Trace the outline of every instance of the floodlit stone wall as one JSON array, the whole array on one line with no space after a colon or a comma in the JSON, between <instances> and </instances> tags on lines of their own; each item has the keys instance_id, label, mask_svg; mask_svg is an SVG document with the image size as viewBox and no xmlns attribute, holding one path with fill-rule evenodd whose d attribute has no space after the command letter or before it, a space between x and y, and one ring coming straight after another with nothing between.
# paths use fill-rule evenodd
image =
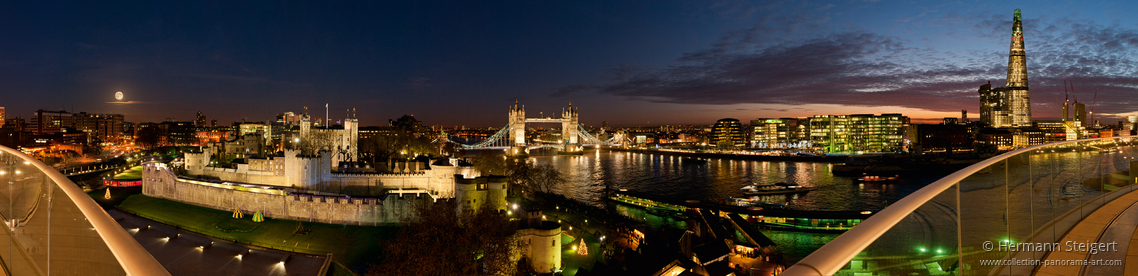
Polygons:
<instances>
[{"instance_id":1,"label":"floodlit stone wall","mask_svg":"<svg viewBox=\"0 0 1138 276\"><path fill-rule=\"evenodd\" d=\"M529 228L519 229L516 235L518 236L519 254L528 258L534 271L540 273L550 273L561 269L561 251L560 238L561 228L559 223L548 221L543 221L540 226Z\"/></svg>"},{"instance_id":2,"label":"floodlit stone wall","mask_svg":"<svg viewBox=\"0 0 1138 276\"><path fill-rule=\"evenodd\" d=\"M143 195L157 197L210 208L229 211L239 210L247 215L260 211L265 216L271 218L339 224L377 225L399 223L413 214L417 204L427 204L435 202L435 198L426 193L387 194L379 198L353 198L296 194L286 195L282 190L273 190L279 194L251 191L245 187L221 184L209 185L194 183L178 178L161 164L147 164L143 171Z\"/></svg>"},{"instance_id":3,"label":"floodlit stone wall","mask_svg":"<svg viewBox=\"0 0 1138 276\"><path fill-rule=\"evenodd\" d=\"M329 151L320 151L319 155L311 156L301 155L299 150L284 150L284 156L276 156L269 159L275 163L283 161L283 172L250 170L248 164L238 164L236 168L220 168L208 166L210 153L186 153L186 169L189 174L213 177L224 181L273 186L298 188L317 191L360 196L373 196L382 195L384 190L427 190L437 197L452 198L455 194L454 182L456 174L468 177L475 177L479 174L472 166L438 165L430 166L423 162L393 162L391 166L398 169L399 173L331 173L332 155ZM456 160L450 160L449 164L458 164Z\"/></svg>"}]
</instances>

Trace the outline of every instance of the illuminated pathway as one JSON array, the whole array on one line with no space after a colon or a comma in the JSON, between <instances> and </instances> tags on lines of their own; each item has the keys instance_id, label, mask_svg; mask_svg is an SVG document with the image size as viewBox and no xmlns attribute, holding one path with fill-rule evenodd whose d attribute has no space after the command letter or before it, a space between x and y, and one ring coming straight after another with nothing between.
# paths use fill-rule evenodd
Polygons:
<instances>
[{"instance_id":1,"label":"illuminated pathway","mask_svg":"<svg viewBox=\"0 0 1138 276\"><path fill-rule=\"evenodd\" d=\"M186 231L178 230L113 209L107 212L173 275L322 275L328 265L328 258L324 256L317 256L263 249L196 235Z\"/></svg>"}]
</instances>

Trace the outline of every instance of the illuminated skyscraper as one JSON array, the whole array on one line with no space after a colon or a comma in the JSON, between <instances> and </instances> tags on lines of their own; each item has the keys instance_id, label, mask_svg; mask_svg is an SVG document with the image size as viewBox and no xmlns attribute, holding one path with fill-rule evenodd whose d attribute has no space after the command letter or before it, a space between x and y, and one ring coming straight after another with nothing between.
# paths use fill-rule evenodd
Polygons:
<instances>
[{"instance_id":1,"label":"illuminated skyscraper","mask_svg":"<svg viewBox=\"0 0 1138 276\"><path fill-rule=\"evenodd\" d=\"M1031 114L1031 108L1029 96L1025 53L1022 30L1022 23L1020 10L1016 9L1013 21L1013 29L1010 48L1007 81L1005 87L992 88L990 83L982 86L979 90L981 105L981 121L992 127L1000 128L1011 127L1032 127Z\"/></svg>"},{"instance_id":2,"label":"illuminated skyscraper","mask_svg":"<svg viewBox=\"0 0 1138 276\"><path fill-rule=\"evenodd\" d=\"M1028 83L1022 26L1020 10L1016 9L1013 20L1013 30L1011 40L1007 80L1006 84L1009 110L1010 127L1027 127L1031 126L1031 107L1029 97Z\"/></svg>"}]
</instances>

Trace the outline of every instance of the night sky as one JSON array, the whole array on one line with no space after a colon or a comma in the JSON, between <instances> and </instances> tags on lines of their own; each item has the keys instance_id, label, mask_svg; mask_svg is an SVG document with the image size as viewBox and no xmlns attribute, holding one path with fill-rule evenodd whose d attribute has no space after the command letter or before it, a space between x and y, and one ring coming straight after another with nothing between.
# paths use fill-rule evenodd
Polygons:
<instances>
[{"instance_id":1,"label":"night sky","mask_svg":"<svg viewBox=\"0 0 1138 276\"><path fill-rule=\"evenodd\" d=\"M355 108L363 125L385 125L387 120L411 113L427 125L505 126L507 109L516 99L525 104L530 117L555 114L571 102L580 110L582 124L596 125L605 120L615 126L675 124L710 124L720 118L798 117L819 114L902 113L915 119L957 116L962 108L978 118L978 86L991 80L994 86L1005 85L1013 10L1022 9L1034 119L1058 118L1063 95L1062 79L1073 78L1078 99L1090 105L1097 87L1097 117L1138 114L1138 18L1138 1L1087 2L969 1L942 4L938 1L742 2L678 1L480 1L326 4L228 1L200 4L195 1L112 3L91 1L68 4L0 4L0 105L7 108L8 117L30 117L36 108L122 114L130 121L192 120L198 110L223 124L238 120L265 121L284 111L300 112L304 106L321 118L328 102L333 119L343 118L347 108ZM115 91L125 92L124 101L114 100Z\"/></svg>"}]
</instances>

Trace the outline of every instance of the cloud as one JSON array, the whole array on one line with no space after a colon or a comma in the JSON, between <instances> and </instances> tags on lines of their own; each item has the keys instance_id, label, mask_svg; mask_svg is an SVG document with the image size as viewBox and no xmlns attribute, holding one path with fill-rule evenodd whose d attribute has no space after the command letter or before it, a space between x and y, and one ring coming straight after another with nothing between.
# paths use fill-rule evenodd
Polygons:
<instances>
[{"instance_id":1,"label":"cloud","mask_svg":"<svg viewBox=\"0 0 1138 276\"><path fill-rule=\"evenodd\" d=\"M429 89L434 87L434 80L430 78L424 77L419 77L417 78L413 78L404 86L408 89L415 90L422 90Z\"/></svg>"},{"instance_id":2,"label":"cloud","mask_svg":"<svg viewBox=\"0 0 1138 276\"><path fill-rule=\"evenodd\" d=\"M623 64L612 70L611 81L599 86L599 92L650 102L724 105L744 103L797 105L806 104L835 104L857 106L897 106L939 111L977 110L978 106L977 88L990 80L994 86L1002 86L1006 77L1007 50L997 51L968 49L951 51L919 46L913 42L897 37L856 29L806 37L790 32L780 32L766 25L725 34L719 43L706 49L681 55L672 65L660 68L640 68ZM1138 30L1118 26L1104 26L1062 18L1045 25L1042 20L1028 20L1036 31L1027 28L1028 65L1033 104L1037 109L1052 106L1051 102L1062 100L1062 79L1075 78L1081 101L1091 104L1092 87L1099 87L1096 114L1113 114L1137 111L1138 77ZM976 35L993 39L976 39L1004 45L1010 26L1010 17L981 14L969 19L982 22ZM1059 111L1035 110L1036 117L1057 117ZM806 23L799 25L812 30L816 24Z\"/></svg>"},{"instance_id":3,"label":"cloud","mask_svg":"<svg viewBox=\"0 0 1138 276\"><path fill-rule=\"evenodd\" d=\"M550 95L553 97L563 97L568 96L575 93L586 90L592 89L595 87L588 85L570 85L559 88Z\"/></svg>"},{"instance_id":4,"label":"cloud","mask_svg":"<svg viewBox=\"0 0 1138 276\"><path fill-rule=\"evenodd\" d=\"M142 104L146 102L138 101L115 101L113 102L107 102L105 103L112 104Z\"/></svg>"}]
</instances>

